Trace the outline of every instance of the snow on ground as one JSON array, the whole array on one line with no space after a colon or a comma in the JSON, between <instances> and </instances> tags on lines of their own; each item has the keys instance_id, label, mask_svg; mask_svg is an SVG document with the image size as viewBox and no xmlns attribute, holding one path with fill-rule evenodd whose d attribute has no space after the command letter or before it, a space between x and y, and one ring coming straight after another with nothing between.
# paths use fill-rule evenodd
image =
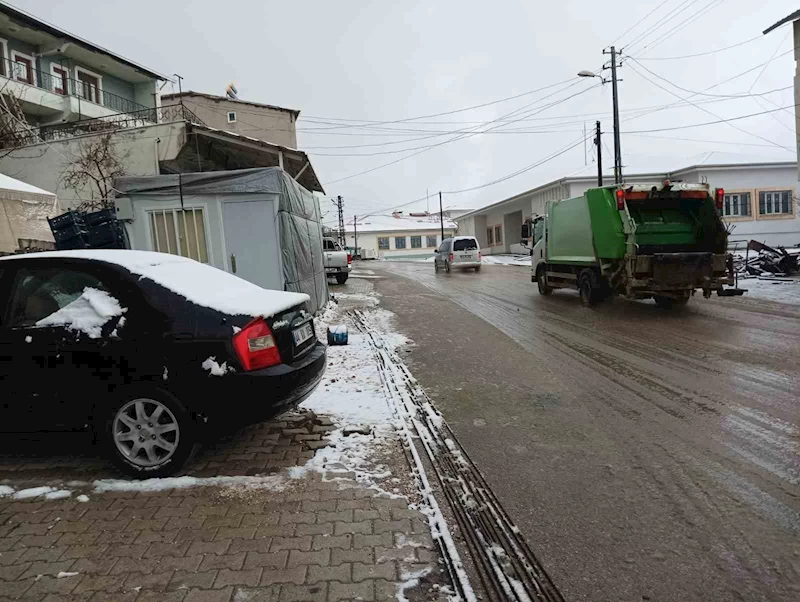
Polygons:
<instances>
[{"instance_id":1,"label":"snow on ground","mask_svg":"<svg viewBox=\"0 0 800 602\"><path fill-rule=\"evenodd\" d=\"M121 316L127 309L121 307L117 300L106 292L86 286L81 296L56 312L38 321L35 325L40 327L53 326L64 326L70 330L83 332L94 339L102 337L102 327L113 317Z\"/></svg>"},{"instance_id":2,"label":"snow on ground","mask_svg":"<svg viewBox=\"0 0 800 602\"><path fill-rule=\"evenodd\" d=\"M505 265L522 266L531 267L531 259L530 255L502 254L500 255L482 255L482 263L492 265Z\"/></svg>"},{"instance_id":3,"label":"snow on ground","mask_svg":"<svg viewBox=\"0 0 800 602\"><path fill-rule=\"evenodd\" d=\"M744 279L740 277L738 287L748 291L744 294L744 298L755 298L764 299L787 304L800 305L800 278L784 279L752 278Z\"/></svg>"},{"instance_id":4,"label":"snow on ground","mask_svg":"<svg viewBox=\"0 0 800 602\"><path fill-rule=\"evenodd\" d=\"M193 477L189 476L157 478L138 480L107 479L94 481L93 493L116 492L157 492L175 489L183 489L212 486L243 487L254 489L265 489L275 491L284 491L288 485L288 480L283 474L265 476L241 476Z\"/></svg>"}]
</instances>

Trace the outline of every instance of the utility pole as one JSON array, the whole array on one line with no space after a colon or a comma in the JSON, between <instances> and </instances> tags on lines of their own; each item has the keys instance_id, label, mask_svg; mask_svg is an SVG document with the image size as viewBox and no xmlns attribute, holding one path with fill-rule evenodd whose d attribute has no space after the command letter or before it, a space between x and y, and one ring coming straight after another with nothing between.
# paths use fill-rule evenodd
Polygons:
<instances>
[{"instance_id":1,"label":"utility pole","mask_svg":"<svg viewBox=\"0 0 800 602\"><path fill-rule=\"evenodd\" d=\"M442 240L446 239L445 238L444 233L443 218L442 197L442 193L443 192L439 191L439 196L440 214L441 236Z\"/></svg>"},{"instance_id":2,"label":"utility pole","mask_svg":"<svg viewBox=\"0 0 800 602\"><path fill-rule=\"evenodd\" d=\"M604 51L604 54L610 54L611 58L610 64L611 68L611 74L613 109L614 147L614 161L615 183L619 185L622 181L622 160L620 138L618 92L617 85L618 81L617 76L617 59L620 53L616 51L615 46L611 46L609 51Z\"/></svg>"},{"instance_id":3,"label":"utility pole","mask_svg":"<svg viewBox=\"0 0 800 602\"><path fill-rule=\"evenodd\" d=\"M337 237L341 246L344 248L346 247L346 235L344 221L343 204L343 200L341 196L338 196L336 202L331 198L331 202L337 206L338 214L338 230Z\"/></svg>"},{"instance_id":4,"label":"utility pole","mask_svg":"<svg viewBox=\"0 0 800 602\"><path fill-rule=\"evenodd\" d=\"M602 161L602 154L601 125L600 121L596 121L596 133L594 142L597 148L597 158L598 180L598 186L603 187Z\"/></svg>"},{"instance_id":5,"label":"utility pole","mask_svg":"<svg viewBox=\"0 0 800 602\"><path fill-rule=\"evenodd\" d=\"M357 236L357 218L354 214L354 246L353 255L355 256L359 255L358 251Z\"/></svg>"}]
</instances>

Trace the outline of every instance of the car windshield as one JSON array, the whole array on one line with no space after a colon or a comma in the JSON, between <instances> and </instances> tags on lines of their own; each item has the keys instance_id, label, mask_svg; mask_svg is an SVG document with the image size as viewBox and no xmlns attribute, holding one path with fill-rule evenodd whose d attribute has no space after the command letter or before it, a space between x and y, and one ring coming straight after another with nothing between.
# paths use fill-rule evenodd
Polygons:
<instances>
[{"instance_id":1,"label":"car windshield","mask_svg":"<svg viewBox=\"0 0 800 602\"><path fill-rule=\"evenodd\" d=\"M476 250L478 247L476 239L459 239L454 241L454 251L459 251Z\"/></svg>"}]
</instances>

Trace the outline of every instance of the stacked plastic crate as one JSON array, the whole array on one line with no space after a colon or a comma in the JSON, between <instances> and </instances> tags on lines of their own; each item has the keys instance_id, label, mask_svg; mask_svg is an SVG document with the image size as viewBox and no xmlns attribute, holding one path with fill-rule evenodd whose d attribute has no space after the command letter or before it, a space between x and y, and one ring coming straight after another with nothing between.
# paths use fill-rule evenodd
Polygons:
<instances>
[{"instance_id":1,"label":"stacked plastic crate","mask_svg":"<svg viewBox=\"0 0 800 602\"><path fill-rule=\"evenodd\" d=\"M71 210L64 214L48 220L56 243L56 248L60 250L79 249L126 249L125 238L121 223L117 220L114 208L110 208L90 213L84 213Z\"/></svg>"},{"instance_id":2,"label":"stacked plastic crate","mask_svg":"<svg viewBox=\"0 0 800 602\"><path fill-rule=\"evenodd\" d=\"M70 210L68 212L53 218L47 218L58 250L84 249L89 248L88 232L83 214L79 212Z\"/></svg>"}]
</instances>

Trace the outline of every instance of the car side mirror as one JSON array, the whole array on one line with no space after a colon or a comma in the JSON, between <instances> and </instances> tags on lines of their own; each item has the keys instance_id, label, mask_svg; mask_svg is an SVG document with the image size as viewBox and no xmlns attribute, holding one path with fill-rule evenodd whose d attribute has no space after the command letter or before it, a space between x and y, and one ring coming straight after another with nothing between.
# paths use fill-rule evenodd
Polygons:
<instances>
[{"instance_id":1,"label":"car side mirror","mask_svg":"<svg viewBox=\"0 0 800 602\"><path fill-rule=\"evenodd\" d=\"M438 254L439 252L438 248L437 250L436 248L433 252L434 254Z\"/></svg>"}]
</instances>

